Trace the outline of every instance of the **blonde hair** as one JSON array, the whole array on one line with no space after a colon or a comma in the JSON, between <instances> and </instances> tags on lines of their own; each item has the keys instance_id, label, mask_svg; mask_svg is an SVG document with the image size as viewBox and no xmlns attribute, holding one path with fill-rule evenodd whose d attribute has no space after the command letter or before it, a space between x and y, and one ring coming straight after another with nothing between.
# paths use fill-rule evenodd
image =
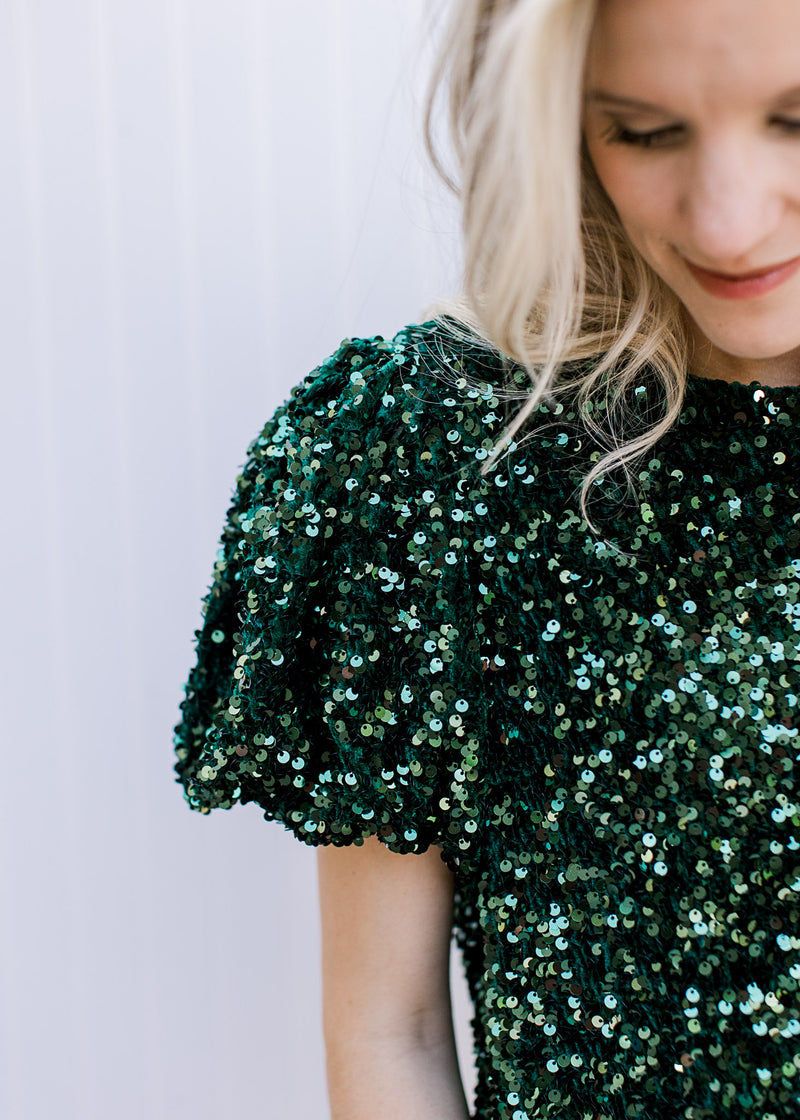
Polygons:
<instances>
[{"instance_id":1,"label":"blonde hair","mask_svg":"<svg viewBox=\"0 0 800 1120\"><path fill-rule=\"evenodd\" d=\"M583 71L597 0L461 0L453 5L429 89L425 119L425 142L436 169L460 198L465 258L462 296L437 304L435 315L452 329L453 317L491 348L527 369L534 387L483 465L484 474L519 444L513 438L543 399L574 389L582 422L599 447L580 489L580 508L588 523L587 499L591 486L609 471L621 468L630 488L633 467L674 424L681 410L687 378L689 339L678 299L632 246L593 167L581 134ZM646 367L647 376L662 383L663 414L647 429L625 435L630 415L625 398ZM446 95L447 120L457 171L452 179L440 158L433 124L439 97ZM584 359L598 359L582 365L579 377L570 379L565 364Z\"/></svg>"}]
</instances>

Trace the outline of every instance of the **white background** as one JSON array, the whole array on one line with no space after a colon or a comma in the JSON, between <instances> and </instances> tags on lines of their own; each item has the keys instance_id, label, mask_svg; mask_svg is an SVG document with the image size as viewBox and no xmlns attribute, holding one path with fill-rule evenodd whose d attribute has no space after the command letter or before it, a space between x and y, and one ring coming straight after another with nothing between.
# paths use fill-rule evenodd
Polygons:
<instances>
[{"instance_id":1,"label":"white background","mask_svg":"<svg viewBox=\"0 0 800 1120\"><path fill-rule=\"evenodd\" d=\"M173 777L171 737L225 510L248 443L289 390L349 335L392 334L458 285L455 209L423 162L420 118L435 2L424 0L0 0L0 464L3 489L0 844L0 1114L6 1120L250 1120L258 1117L321 1120L326 1114L320 1018L316 854L250 806L204 816L190 812ZM471 1091L467 1001L459 962L454 959L456 1019L467 1087Z\"/></svg>"}]
</instances>

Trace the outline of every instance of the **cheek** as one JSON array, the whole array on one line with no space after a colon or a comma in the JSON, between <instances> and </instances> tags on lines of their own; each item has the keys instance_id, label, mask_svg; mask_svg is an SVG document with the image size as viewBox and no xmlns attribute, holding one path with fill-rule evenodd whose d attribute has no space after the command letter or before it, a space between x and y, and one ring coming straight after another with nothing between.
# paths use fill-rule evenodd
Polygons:
<instances>
[{"instance_id":1,"label":"cheek","mask_svg":"<svg viewBox=\"0 0 800 1120\"><path fill-rule=\"evenodd\" d=\"M637 160L631 158L627 149L603 146L601 150L590 153L598 178L614 206L625 230L635 247L649 260L659 244L670 240L669 216L673 209L670 202L668 183L663 174L659 175L656 168L644 166Z\"/></svg>"}]
</instances>

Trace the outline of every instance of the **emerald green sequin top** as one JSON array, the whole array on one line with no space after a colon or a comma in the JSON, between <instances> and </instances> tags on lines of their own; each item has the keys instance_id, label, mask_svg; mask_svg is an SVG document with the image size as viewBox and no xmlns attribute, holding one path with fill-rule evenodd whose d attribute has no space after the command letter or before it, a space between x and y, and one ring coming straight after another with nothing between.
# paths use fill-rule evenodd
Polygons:
<instances>
[{"instance_id":1,"label":"emerald green sequin top","mask_svg":"<svg viewBox=\"0 0 800 1120\"><path fill-rule=\"evenodd\" d=\"M296 389L250 445L226 519L176 733L177 773L190 807L202 812L252 801L309 845L358 843L375 833L395 853L415 853L437 844L456 879L455 930L475 1007L476 1120L721 1120L787 1120L800 1116L800 837L798 726L800 610L800 388L734 384L691 376L680 419L638 471L636 500L612 500L609 480L592 507L598 535L580 516L576 489L597 452L566 402L541 404L529 439L483 478L478 470L516 407L497 394L510 365L475 346L455 342L434 322L406 328L393 339L349 339ZM655 390L644 374L632 397L647 415Z\"/></svg>"}]
</instances>

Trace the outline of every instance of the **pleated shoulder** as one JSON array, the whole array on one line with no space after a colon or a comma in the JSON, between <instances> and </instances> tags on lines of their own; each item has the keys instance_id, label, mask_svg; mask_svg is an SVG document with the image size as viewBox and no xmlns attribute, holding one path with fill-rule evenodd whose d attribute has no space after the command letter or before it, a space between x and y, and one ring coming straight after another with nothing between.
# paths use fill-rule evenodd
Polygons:
<instances>
[{"instance_id":1,"label":"pleated shoulder","mask_svg":"<svg viewBox=\"0 0 800 1120\"><path fill-rule=\"evenodd\" d=\"M483 677L472 621L465 527L480 459L495 436L477 424L473 444L464 450L464 400L481 403L488 415L491 390L457 400L431 369L430 332L416 326L393 338L348 339L298 386L250 444L223 527L212 583L202 604L203 620L175 734L176 770L190 807L203 812L253 801L307 844L359 843L372 834L397 853L419 852L436 843L453 866L468 849L477 826L474 790L477 781Z\"/></svg>"}]
</instances>

